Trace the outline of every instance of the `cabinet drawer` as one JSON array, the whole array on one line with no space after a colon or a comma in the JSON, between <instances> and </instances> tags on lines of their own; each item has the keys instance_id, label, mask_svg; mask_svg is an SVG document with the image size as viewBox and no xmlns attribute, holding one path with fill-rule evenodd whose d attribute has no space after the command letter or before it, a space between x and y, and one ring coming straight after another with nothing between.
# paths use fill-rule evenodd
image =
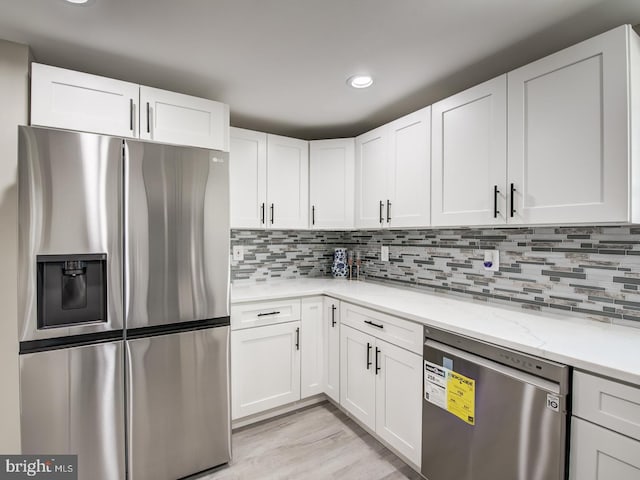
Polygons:
<instances>
[{"instance_id":1,"label":"cabinet drawer","mask_svg":"<svg viewBox=\"0 0 640 480\"><path fill-rule=\"evenodd\" d=\"M635 387L602 378L582 372L575 371L573 389L573 411L574 415L593 422L636 439L640 440L640 388Z\"/></svg>"},{"instance_id":2,"label":"cabinet drawer","mask_svg":"<svg viewBox=\"0 0 640 480\"><path fill-rule=\"evenodd\" d=\"M300 299L285 299L269 301L231 305L231 329L235 330L299 320L301 319L301 306Z\"/></svg>"},{"instance_id":3,"label":"cabinet drawer","mask_svg":"<svg viewBox=\"0 0 640 480\"><path fill-rule=\"evenodd\" d=\"M423 325L379 312L347 303L341 303L341 323L345 324L379 338L393 344L409 350L421 355L423 344Z\"/></svg>"}]
</instances>

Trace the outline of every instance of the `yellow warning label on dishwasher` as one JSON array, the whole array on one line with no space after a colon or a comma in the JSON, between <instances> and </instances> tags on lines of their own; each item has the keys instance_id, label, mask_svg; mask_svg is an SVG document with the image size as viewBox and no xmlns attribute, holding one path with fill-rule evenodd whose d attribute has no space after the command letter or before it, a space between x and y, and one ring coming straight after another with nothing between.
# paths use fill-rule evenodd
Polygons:
<instances>
[{"instance_id":1,"label":"yellow warning label on dishwasher","mask_svg":"<svg viewBox=\"0 0 640 480\"><path fill-rule=\"evenodd\" d=\"M475 424L475 380L471 379L449 369L447 384L447 410L451 413L467 423L473 425Z\"/></svg>"},{"instance_id":2,"label":"yellow warning label on dishwasher","mask_svg":"<svg viewBox=\"0 0 640 480\"><path fill-rule=\"evenodd\" d=\"M471 425L475 425L475 380L467 377L450 369L425 360L424 363L424 399L428 402L456 416L465 422Z\"/></svg>"}]
</instances>

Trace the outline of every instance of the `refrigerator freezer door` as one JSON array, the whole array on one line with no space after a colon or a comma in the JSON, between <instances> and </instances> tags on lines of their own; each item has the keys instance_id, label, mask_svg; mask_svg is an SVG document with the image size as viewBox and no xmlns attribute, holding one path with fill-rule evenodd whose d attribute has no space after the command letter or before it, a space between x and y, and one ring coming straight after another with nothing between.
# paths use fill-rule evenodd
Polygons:
<instances>
[{"instance_id":1,"label":"refrigerator freezer door","mask_svg":"<svg viewBox=\"0 0 640 480\"><path fill-rule=\"evenodd\" d=\"M129 471L131 480L173 480L229 462L231 452L229 398L229 327L212 328L132 340L127 341L128 395L129 423Z\"/></svg>"},{"instance_id":2,"label":"refrigerator freezer door","mask_svg":"<svg viewBox=\"0 0 640 480\"><path fill-rule=\"evenodd\" d=\"M98 135L19 126L19 289L19 341L26 341L123 329L122 270L122 139ZM106 254L107 306L107 320L68 327L38 329L37 270L36 256Z\"/></svg>"},{"instance_id":3,"label":"refrigerator freezer door","mask_svg":"<svg viewBox=\"0 0 640 480\"><path fill-rule=\"evenodd\" d=\"M229 290L229 234L228 163L227 154L202 149L179 147L131 141L127 141L125 147L125 195L126 253L125 268L126 282L125 307L127 328L154 326L228 316Z\"/></svg>"},{"instance_id":4,"label":"refrigerator freezer door","mask_svg":"<svg viewBox=\"0 0 640 480\"><path fill-rule=\"evenodd\" d=\"M22 454L78 454L79 478L90 478L96 480L118 480L125 479L123 341L20 355L21 420Z\"/></svg>"}]
</instances>

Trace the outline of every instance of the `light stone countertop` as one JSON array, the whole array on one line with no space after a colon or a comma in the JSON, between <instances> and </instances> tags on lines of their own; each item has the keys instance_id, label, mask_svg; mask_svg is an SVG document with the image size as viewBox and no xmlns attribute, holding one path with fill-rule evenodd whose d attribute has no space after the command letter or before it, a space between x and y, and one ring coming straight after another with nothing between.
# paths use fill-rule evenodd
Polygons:
<instances>
[{"instance_id":1,"label":"light stone countertop","mask_svg":"<svg viewBox=\"0 0 640 480\"><path fill-rule=\"evenodd\" d=\"M232 285L231 302L235 304L256 301L318 295L324 295L424 324L440 328L569 365L580 369L634 384L640 387L640 328L622 326L566 316L526 312L519 308L510 308L438 294L425 293L412 289L404 289L375 283L317 278L309 279L283 280Z\"/></svg>"}]
</instances>

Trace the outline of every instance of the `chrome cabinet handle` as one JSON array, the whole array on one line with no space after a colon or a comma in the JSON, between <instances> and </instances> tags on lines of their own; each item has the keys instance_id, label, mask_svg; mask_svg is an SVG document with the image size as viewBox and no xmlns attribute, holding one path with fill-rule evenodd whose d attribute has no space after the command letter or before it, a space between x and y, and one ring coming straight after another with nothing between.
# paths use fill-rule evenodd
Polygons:
<instances>
[{"instance_id":1,"label":"chrome cabinet handle","mask_svg":"<svg viewBox=\"0 0 640 480\"><path fill-rule=\"evenodd\" d=\"M374 323L374 322L367 320L365 320L364 323L365 323L372 326L382 329L384 328L384 325Z\"/></svg>"},{"instance_id":2,"label":"chrome cabinet handle","mask_svg":"<svg viewBox=\"0 0 640 480\"><path fill-rule=\"evenodd\" d=\"M376 346L375 359L375 374L377 375L381 368L379 365L379 359L378 354L382 351L377 347Z\"/></svg>"},{"instance_id":3,"label":"chrome cabinet handle","mask_svg":"<svg viewBox=\"0 0 640 480\"><path fill-rule=\"evenodd\" d=\"M266 206L264 202L261 205L261 224L265 224L265 206Z\"/></svg>"},{"instance_id":4,"label":"chrome cabinet handle","mask_svg":"<svg viewBox=\"0 0 640 480\"><path fill-rule=\"evenodd\" d=\"M367 344L367 352L366 365L366 369L369 370L372 363L370 359L370 352L372 347L370 343L368 341Z\"/></svg>"},{"instance_id":5,"label":"chrome cabinet handle","mask_svg":"<svg viewBox=\"0 0 640 480\"><path fill-rule=\"evenodd\" d=\"M277 315L281 313L280 311L271 311L273 312L263 313L258 313L257 316L260 317L264 316Z\"/></svg>"},{"instance_id":6,"label":"chrome cabinet handle","mask_svg":"<svg viewBox=\"0 0 640 480\"><path fill-rule=\"evenodd\" d=\"M336 324L335 317L336 306L334 305L333 304L331 308L332 310L332 318L331 323L332 321L332 327L335 327Z\"/></svg>"},{"instance_id":7,"label":"chrome cabinet handle","mask_svg":"<svg viewBox=\"0 0 640 480\"><path fill-rule=\"evenodd\" d=\"M391 214L390 212L391 206L392 205L390 201L391 200L387 200L387 215L386 217L387 223L390 223L391 219Z\"/></svg>"},{"instance_id":8,"label":"chrome cabinet handle","mask_svg":"<svg viewBox=\"0 0 640 480\"><path fill-rule=\"evenodd\" d=\"M315 225L315 205L313 205L312 208L312 225Z\"/></svg>"},{"instance_id":9,"label":"chrome cabinet handle","mask_svg":"<svg viewBox=\"0 0 640 480\"><path fill-rule=\"evenodd\" d=\"M381 199L379 203L379 223L381 223L381 225L384 221L383 212L384 204Z\"/></svg>"},{"instance_id":10,"label":"chrome cabinet handle","mask_svg":"<svg viewBox=\"0 0 640 480\"><path fill-rule=\"evenodd\" d=\"M296 350L299 350L300 348L300 327L296 328L296 342L295 347L296 345Z\"/></svg>"},{"instance_id":11,"label":"chrome cabinet handle","mask_svg":"<svg viewBox=\"0 0 640 480\"><path fill-rule=\"evenodd\" d=\"M494 213L493 215L496 219L499 213L497 203L497 199L499 191L497 185L494 185Z\"/></svg>"},{"instance_id":12,"label":"chrome cabinet handle","mask_svg":"<svg viewBox=\"0 0 640 480\"><path fill-rule=\"evenodd\" d=\"M272 203L270 207L270 223L273 224L274 222L274 203Z\"/></svg>"}]
</instances>

